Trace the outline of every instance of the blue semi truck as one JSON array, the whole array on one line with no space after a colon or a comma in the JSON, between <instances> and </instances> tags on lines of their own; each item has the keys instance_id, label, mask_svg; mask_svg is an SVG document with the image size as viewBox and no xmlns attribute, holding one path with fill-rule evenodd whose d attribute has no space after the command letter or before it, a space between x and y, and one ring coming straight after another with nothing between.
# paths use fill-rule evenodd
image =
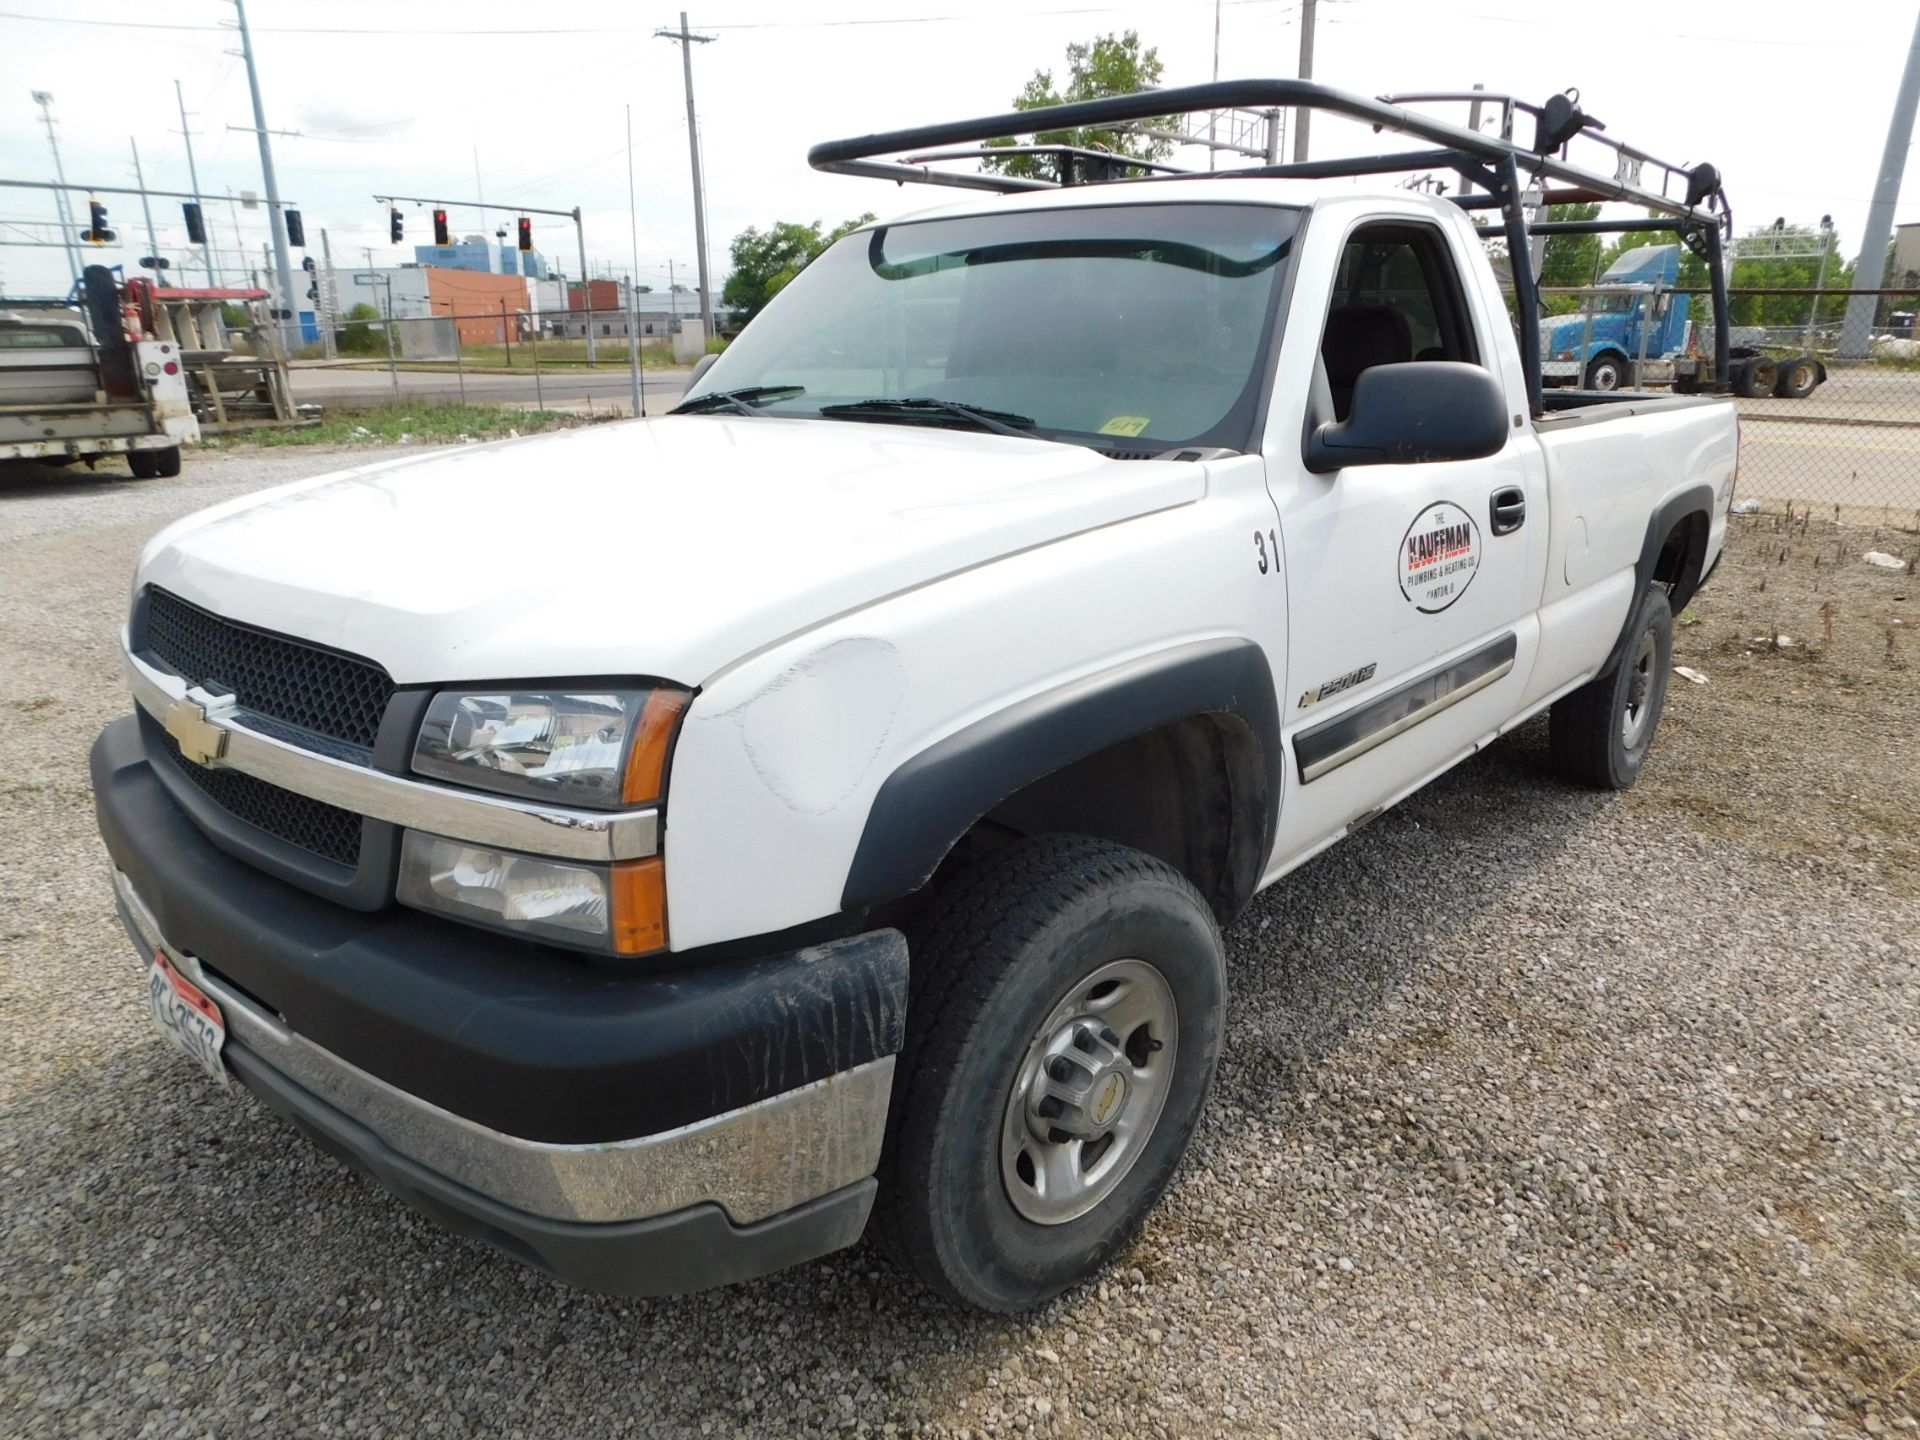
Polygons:
<instances>
[{"instance_id":1,"label":"blue semi truck","mask_svg":"<svg viewBox=\"0 0 1920 1440\"><path fill-rule=\"evenodd\" d=\"M1540 321L1542 370L1545 383L1604 392L1620 389L1668 387L1684 392L1698 389L1712 370L1711 361L1699 352L1691 319L1691 296L1676 289L1680 264L1679 244L1639 247L1621 254L1590 289L1583 291L1581 310ZM1763 334L1733 332L1740 343L1730 349L1729 379L1737 394L1753 398L1769 395L1803 399L1827 378L1824 364L1810 353L1779 355L1762 351Z\"/></svg>"}]
</instances>

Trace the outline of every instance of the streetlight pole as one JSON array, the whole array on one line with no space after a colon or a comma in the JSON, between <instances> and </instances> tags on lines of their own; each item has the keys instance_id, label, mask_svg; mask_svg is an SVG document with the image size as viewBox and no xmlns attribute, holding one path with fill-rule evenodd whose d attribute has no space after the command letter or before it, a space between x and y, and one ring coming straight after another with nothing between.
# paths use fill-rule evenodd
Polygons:
<instances>
[{"instance_id":1,"label":"streetlight pole","mask_svg":"<svg viewBox=\"0 0 1920 1440\"><path fill-rule=\"evenodd\" d=\"M33 91L33 99L40 108L54 162L56 177L60 188L56 190L56 212L59 218L62 236L73 278L77 280L83 268L72 216L66 202L65 191L66 184L51 112L52 94L46 91Z\"/></svg>"},{"instance_id":2,"label":"streetlight pole","mask_svg":"<svg viewBox=\"0 0 1920 1440\"><path fill-rule=\"evenodd\" d=\"M160 254L137 146L137 139L129 137L136 180L140 195L149 243L149 257L156 262L154 266L156 284L161 280Z\"/></svg>"},{"instance_id":3,"label":"streetlight pole","mask_svg":"<svg viewBox=\"0 0 1920 1440\"><path fill-rule=\"evenodd\" d=\"M1848 304L1837 350L1839 358L1865 358L1868 354L1871 329L1877 310L1877 296L1857 292L1878 290L1883 280L1893 217L1920 104L1920 19L1918 19L1889 127L1867 220L1858 271L1852 283L1856 292Z\"/></svg>"},{"instance_id":4,"label":"streetlight pole","mask_svg":"<svg viewBox=\"0 0 1920 1440\"><path fill-rule=\"evenodd\" d=\"M238 26L249 84L269 213L280 302L286 311L281 323L282 344L289 351L294 348L293 333L296 327L296 313L289 248L259 81L244 8L244 0L233 0L238 18Z\"/></svg>"},{"instance_id":5,"label":"streetlight pole","mask_svg":"<svg viewBox=\"0 0 1920 1440\"><path fill-rule=\"evenodd\" d=\"M192 148L190 127L184 105L184 98L180 80L176 79L175 86L182 126L181 133L185 142L190 175L190 184L194 197L193 203L200 214L204 234L211 234L205 229L207 221L197 176L197 169ZM210 243L204 240L201 245L203 265L209 289L216 285Z\"/></svg>"},{"instance_id":6,"label":"streetlight pole","mask_svg":"<svg viewBox=\"0 0 1920 1440\"><path fill-rule=\"evenodd\" d=\"M1822 215L1820 223L1822 249L1814 289L1815 293L1809 312L1807 324L1806 347L1811 350L1814 342L1814 335L1820 303L1820 292L1824 285L1824 281L1833 246L1834 230L1831 215Z\"/></svg>"}]
</instances>

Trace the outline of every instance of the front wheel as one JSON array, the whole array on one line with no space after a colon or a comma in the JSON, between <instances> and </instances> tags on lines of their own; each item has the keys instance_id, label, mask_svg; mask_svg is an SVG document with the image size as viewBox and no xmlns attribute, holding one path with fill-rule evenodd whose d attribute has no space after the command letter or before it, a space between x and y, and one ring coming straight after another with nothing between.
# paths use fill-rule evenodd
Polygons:
<instances>
[{"instance_id":1,"label":"front wheel","mask_svg":"<svg viewBox=\"0 0 1920 1440\"><path fill-rule=\"evenodd\" d=\"M1603 355L1592 361L1587 368L1585 379L1585 388L1591 391L1612 392L1620 389L1624 378L1623 364L1617 356Z\"/></svg>"},{"instance_id":2,"label":"front wheel","mask_svg":"<svg viewBox=\"0 0 1920 1440\"><path fill-rule=\"evenodd\" d=\"M1655 586L1644 592L1631 622L1625 655L1611 673L1601 676L1552 704L1549 723L1550 750L1555 767L1567 778L1595 788L1623 790L1632 787L1645 764L1663 707L1672 660L1672 616L1665 591Z\"/></svg>"},{"instance_id":3,"label":"front wheel","mask_svg":"<svg viewBox=\"0 0 1920 1440\"><path fill-rule=\"evenodd\" d=\"M1030 1309L1094 1273L1131 1239L1169 1182L1197 1122L1219 1056L1225 988L1222 944L1213 916L1195 889L1171 867L1136 850L1084 836L1042 836L1010 843L947 883L911 936L913 976L907 1042L899 1061L873 1229L885 1249L936 1293L984 1309L1007 1312Z\"/></svg>"}]
</instances>

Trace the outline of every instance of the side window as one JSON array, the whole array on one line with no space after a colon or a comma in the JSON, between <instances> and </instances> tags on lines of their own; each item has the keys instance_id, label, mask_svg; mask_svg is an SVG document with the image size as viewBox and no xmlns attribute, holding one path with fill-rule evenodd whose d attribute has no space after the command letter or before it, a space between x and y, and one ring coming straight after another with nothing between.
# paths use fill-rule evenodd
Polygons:
<instances>
[{"instance_id":1,"label":"side window","mask_svg":"<svg viewBox=\"0 0 1920 1440\"><path fill-rule=\"evenodd\" d=\"M1441 234L1430 225L1388 223L1362 227L1349 238L1341 257L1320 350L1337 419L1346 418L1359 374L1376 365L1441 359L1480 364L1454 261Z\"/></svg>"}]
</instances>

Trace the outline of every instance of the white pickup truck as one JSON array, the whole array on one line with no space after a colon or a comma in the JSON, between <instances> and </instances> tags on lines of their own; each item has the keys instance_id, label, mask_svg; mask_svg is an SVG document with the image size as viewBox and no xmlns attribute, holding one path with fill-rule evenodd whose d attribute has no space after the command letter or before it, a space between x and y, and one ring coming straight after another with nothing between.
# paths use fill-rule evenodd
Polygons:
<instances>
[{"instance_id":1,"label":"white pickup truck","mask_svg":"<svg viewBox=\"0 0 1920 1440\"><path fill-rule=\"evenodd\" d=\"M871 1226L905 1266L941 1293L996 1310L1028 1307L1089 1275L1126 1243L1176 1171L1220 1056L1229 972L1221 933L1255 893L1529 717L1550 710L1552 755L1574 781L1620 789L1646 764L1666 689L1673 618L1719 557L1737 465L1736 416L1725 398L1556 393L1547 413L1470 214L1446 199L1262 173L1033 187L864 227L810 265L662 418L382 462L222 504L160 532L141 557L124 654L137 712L106 729L92 756L99 819L156 1020L187 1051L443 1222L586 1288L653 1294L728 1282L847 1246ZM1448 142L1485 174L1503 144L1386 106L1397 127ZM817 161L952 142L950 127L846 143ZM1298 82L1267 82L1257 104L1378 105ZM1219 86L1153 95L1154 110L1246 103ZM963 140L1035 125L1030 114L970 122ZM1530 177L1566 180L1570 165L1541 151ZM1662 212L1718 226L1695 197Z\"/></svg>"}]
</instances>

